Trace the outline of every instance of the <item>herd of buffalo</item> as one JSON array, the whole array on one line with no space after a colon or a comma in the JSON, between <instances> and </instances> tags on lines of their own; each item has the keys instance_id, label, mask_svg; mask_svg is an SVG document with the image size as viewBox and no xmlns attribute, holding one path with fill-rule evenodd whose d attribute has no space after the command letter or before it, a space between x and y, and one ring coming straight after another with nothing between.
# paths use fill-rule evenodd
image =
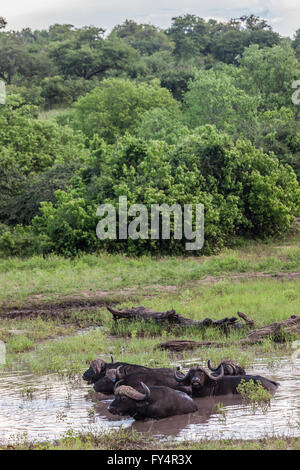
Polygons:
<instances>
[{"instance_id":1,"label":"herd of buffalo","mask_svg":"<svg viewBox=\"0 0 300 470\"><path fill-rule=\"evenodd\" d=\"M198 408L192 397L199 397L238 394L238 387L242 380L247 382L251 380L260 384L271 393L275 392L279 384L258 375L247 375L244 369L231 360L222 361L216 369L212 367L208 360L208 370L202 366L194 366L185 374L171 368L152 368L121 362L114 362L112 357L110 364L99 358L92 361L89 368L83 375L83 379L94 386L94 391L109 395L114 394L114 399L108 408L109 413L125 416L130 416L136 420L140 420L148 418L159 419L171 416L195 412Z\"/></svg>"}]
</instances>

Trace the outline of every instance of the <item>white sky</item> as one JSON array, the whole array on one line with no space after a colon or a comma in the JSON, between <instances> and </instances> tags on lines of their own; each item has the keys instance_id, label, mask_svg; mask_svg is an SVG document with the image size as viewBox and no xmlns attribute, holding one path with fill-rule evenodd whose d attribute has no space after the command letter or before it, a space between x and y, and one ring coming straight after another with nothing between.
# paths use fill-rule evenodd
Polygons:
<instances>
[{"instance_id":1,"label":"white sky","mask_svg":"<svg viewBox=\"0 0 300 470\"><path fill-rule=\"evenodd\" d=\"M19 0L1 0L0 9L0 16L4 16L8 22L8 29L18 30L28 26L34 29L46 28L55 23L69 23L75 26L94 25L109 30L114 26L121 23L126 19L133 19L138 22L150 23L164 28L169 26L172 17L188 13L192 13L204 18L228 19L246 14L253 13L267 19L276 31L283 35L292 36L300 26L300 0L184 0L126 0Z\"/></svg>"}]
</instances>

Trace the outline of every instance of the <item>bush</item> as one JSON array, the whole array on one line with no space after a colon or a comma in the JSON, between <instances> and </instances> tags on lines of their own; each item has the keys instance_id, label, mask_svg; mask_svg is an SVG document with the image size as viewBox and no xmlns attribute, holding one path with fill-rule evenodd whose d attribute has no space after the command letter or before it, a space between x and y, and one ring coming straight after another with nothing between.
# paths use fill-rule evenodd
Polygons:
<instances>
[{"instance_id":1,"label":"bush","mask_svg":"<svg viewBox=\"0 0 300 470\"><path fill-rule=\"evenodd\" d=\"M139 123L144 112L150 109L159 107L174 112L178 112L178 104L167 89L161 88L157 82L137 84L127 79L122 79L113 78L103 80L99 86L85 96L79 99L74 105L75 112L72 117L71 124L74 129L79 129L83 131L85 135L91 139L95 133L110 143L114 142L119 136L124 135L127 131L132 132Z\"/></svg>"},{"instance_id":2,"label":"bush","mask_svg":"<svg viewBox=\"0 0 300 470\"><path fill-rule=\"evenodd\" d=\"M41 244L38 236L34 232L32 227L26 227L19 225L13 228L1 224L0 229L0 254L2 257L13 256L18 256L27 257L37 253L41 253Z\"/></svg>"},{"instance_id":3,"label":"bush","mask_svg":"<svg viewBox=\"0 0 300 470\"><path fill-rule=\"evenodd\" d=\"M138 255L145 253L166 254L176 254L185 253L185 240L174 240L174 221L171 219L171 240L158 239L98 240L95 232L97 223L96 208L100 203L110 203L118 209L118 196L127 196L129 206L135 203L144 204L150 213L151 204L197 204L205 204L205 241L204 252L212 253L229 244L240 234L263 237L275 233L282 233L289 229L300 203L300 192L296 177L291 168L280 164L275 156L266 154L252 146L250 142L240 140L236 144L225 134L218 133L214 127L205 126L187 137L176 146L160 141L147 141L126 135L114 145L108 145L96 139L91 144L91 155L84 168L77 172L68 191L57 191L57 203L42 203L41 214L33 220L34 229L43 241L43 249L68 255L83 251L106 249L113 252L124 251L129 254Z\"/></svg>"}]
</instances>

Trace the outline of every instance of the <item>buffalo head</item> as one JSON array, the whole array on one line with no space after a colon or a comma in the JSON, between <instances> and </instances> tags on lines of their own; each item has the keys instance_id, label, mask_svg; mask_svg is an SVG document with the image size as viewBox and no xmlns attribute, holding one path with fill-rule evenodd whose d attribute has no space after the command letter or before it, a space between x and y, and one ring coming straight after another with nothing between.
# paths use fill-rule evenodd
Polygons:
<instances>
[{"instance_id":1,"label":"buffalo head","mask_svg":"<svg viewBox=\"0 0 300 470\"><path fill-rule=\"evenodd\" d=\"M116 369L107 369L105 375L101 377L96 382L93 387L96 392L100 392L106 394L113 394L114 388L114 384L116 383L117 379Z\"/></svg>"},{"instance_id":2,"label":"buffalo head","mask_svg":"<svg viewBox=\"0 0 300 470\"><path fill-rule=\"evenodd\" d=\"M196 396L206 395L210 395L210 389L213 389L215 383L219 381L224 375L224 370L221 364L219 376L214 375L201 366L192 367L185 376L179 376L175 371L175 377L176 381L185 385L192 385L192 394Z\"/></svg>"},{"instance_id":3,"label":"buffalo head","mask_svg":"<svg viewBox=\"0 0 300 470\"><path fill-rule=\"evenodd\" d=\"M245 370L233 361L229 360L225 360L220 363L217 368L213 368L211 365L210 359L208 362L208 367L213 373L213 375L217 375L217 377L220 373L221 367L222 365L224 369L224 374L225 376L229 375L233 376L240 375L244 375L246 374Z\"/></svg>"},{"instance_id":4,"label":"buffalo head","mask_svg":"<svg viewBox=\"0 0 300 470\"><path fill-rule=\"evenodd\" d=\"M122 415L120 416L128 415L134 417L137 413L137 408L140 406L144 406L151 393L148 387L141 381L141 387L143 390L143 392L139 392L134 388L129 386L116 384L115 389L115 398L108 408L108 411L113 414Z\"/></svg>"},{"instance_id":5,"label":"buffalo head","mask_svg":"<svg viewBox=\"0 0 300 470\"><path fill-rule=\"evenodd\" d=\"M97 382L102 376L104 376L106 368L106 362L103 360L99 358L91 361L89 369L86 370L83 375L82 378L90 384Z\"/></svg>"}]
</instances>

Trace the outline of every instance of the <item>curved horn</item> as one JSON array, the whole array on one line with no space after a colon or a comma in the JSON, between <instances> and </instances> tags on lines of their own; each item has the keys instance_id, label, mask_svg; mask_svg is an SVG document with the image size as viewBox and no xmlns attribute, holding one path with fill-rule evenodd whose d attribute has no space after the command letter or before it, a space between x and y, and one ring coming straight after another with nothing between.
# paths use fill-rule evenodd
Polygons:
<instances>
[{"instance_id":1,"label":"curved horn","mask_svg":"<svg viewBox=\"0 0 300 470\"><path fill-rule=\"evenodd\" d=\"M114 359L112 355L111 356L111 363L113 364L114 363Z\"/></svg>"},{"instance_id":2,"label":"curved horn","mask_svg":"<svg viewBox=\"0 0 300 470\"><path fill-rule=\"evenodd\" d=\"M211 365L211 361L209 360L208 360L208 367L211 371L216 372L217 372L220 366L220 364L217 368L213 368Z\"/></svg>"},{"instance_id":3,"label":"curved horn","mask_svg":"<svg viewBox=\"0 0 300 470\"><path fill-rule=\"evenodd\" d=\"M184 377L179 376L181 377L179 377L176 369L174 372L174 377L176 380L176 381L180 383L185 381L185 379L186 381L189 375L189 371Z\"/></svg>"},{"instance_id":4,"label":"curved horn","mask_svg":"<svg viewBox=\"0 0 300 470\"><path fill-rule=\"evenodd\" d=\"M101 373L104 368L105 370L105 365L106 365L105 361L99 358L100 359L96 359L91 362L91 366L94 372L97 373Z\"/></svg>"},{"instance_id":5,"label":"curved horn","mask_svg":"<svg viewBox=\"0 0 300 470\"><path fill-rule=\"evenodd\" d=\"M227 365L226 363L227 371L228 369L230 375L235 375L236 373L236 369L233 364L229 363Z\"/></svg>"},{"instance_id":6,"label":"curved horn","mask_svg":"<svg viewBox=\"0 0 300 470\"><path fill-rule=\"evenodd\" d=\"M221 370L219 375L218 376L214 376L207 371L205 371L207 375L211 380L216 381L220 380L224 375L224 368L222 364L220 366L220 370Z\"/></svg>"},{"instance_id":7,"label":"curved horn","mask_svg":"<svg viewBox=\"0 0 300 470\"><path fill-rule=\"evenodd\" d=\"M114 394L116 394L117 389L122 385L120 384L124 382L124 380L120 380L116 382L114 386Z\"/></svg>"},{"instance_id":8,"label":"curved horn","mask_svg":"<svg viewBox=\"0 0 300 470\"><path fill-rule=\"evenodd\" d=\"M146 399L147 395L148 392L143 393L139 392L132 387L130 386L124 385L122 385L115 388L115 395L124 395L136 401L141 401Z\"/></svg>"},{"instance_id":9,"label":"curved horn","mask_svg":"<svg viewBox=\"0 0 300 470\"><path fill-rule=\"evenodd\" d=\"M151 393L149 387L148 389L147 385L142 382L141 381L141 385L145 392L145 399L150 398Z\"/></svg>"},{"instance_id":10,"label":"curved horn","mask_svg":"<svg viewBox=\"0 0 300 470\"><path fill-rule=\"evenodd\" d=\"M118 366L116 370L116 378L117 380L120 379L124 378L124 373L123 375L120 371L123 366L121 365L122 366Z\"/></svg>"}]
</instances>

